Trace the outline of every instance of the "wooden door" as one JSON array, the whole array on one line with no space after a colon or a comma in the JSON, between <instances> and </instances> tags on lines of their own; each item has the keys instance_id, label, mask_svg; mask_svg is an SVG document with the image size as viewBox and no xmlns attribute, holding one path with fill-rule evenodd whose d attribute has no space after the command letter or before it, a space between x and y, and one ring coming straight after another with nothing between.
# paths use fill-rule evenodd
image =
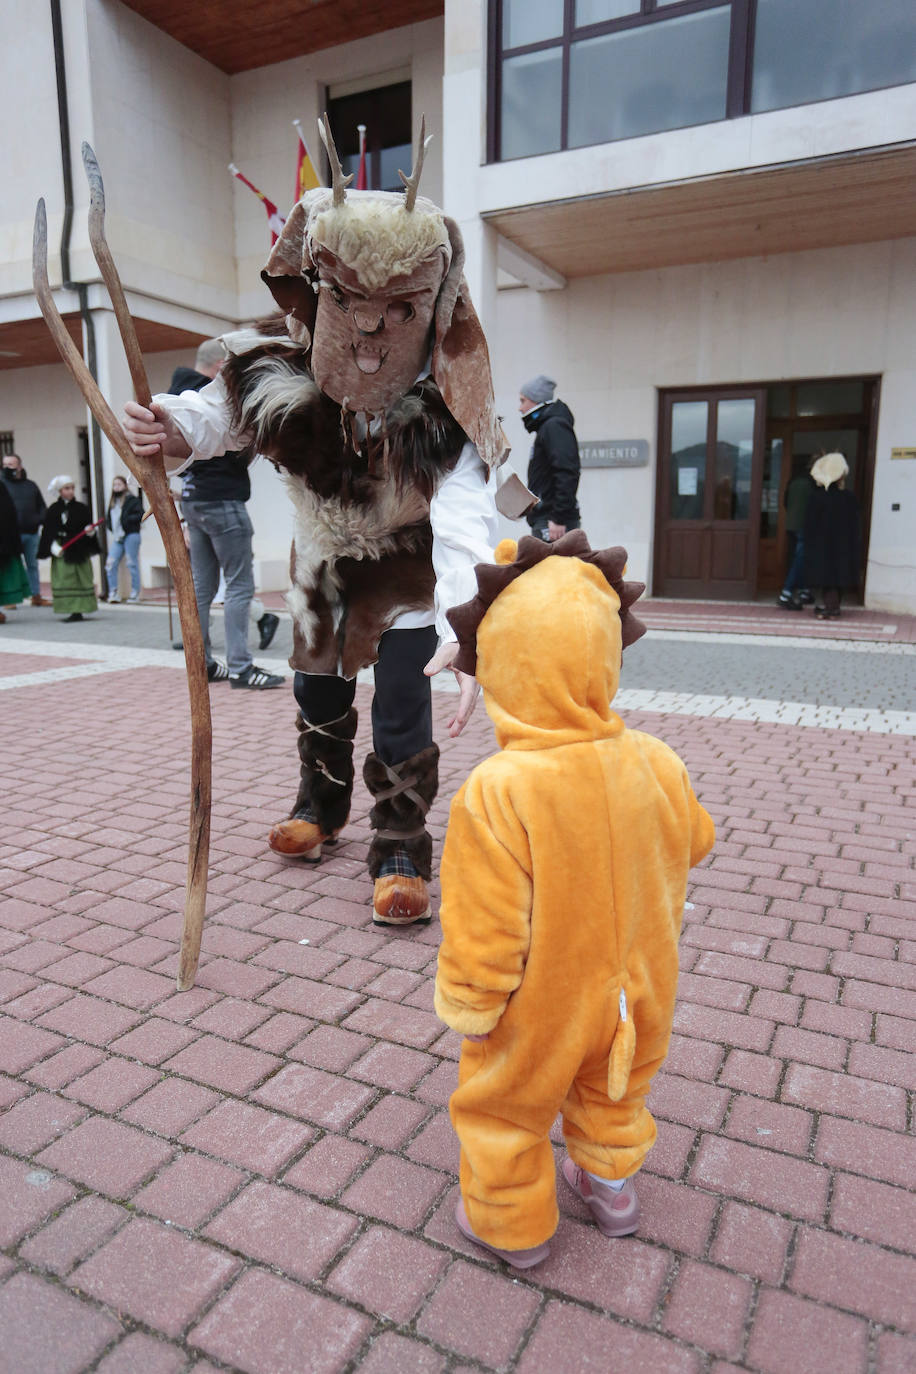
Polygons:
<instances>
[{"instance_id":1,"label":"wooden door","mask_svg":"<svg viewBox=\"0 0 916 1374\"><path fill-rule=\"evenodd\" d=\"M764 388L729 388L725 389L663 393L661 400L660 435L656 513L656 549L653 590L656 595L704 599L751 599L756 586L766 394Z\"/></svg>"}]
</instances>

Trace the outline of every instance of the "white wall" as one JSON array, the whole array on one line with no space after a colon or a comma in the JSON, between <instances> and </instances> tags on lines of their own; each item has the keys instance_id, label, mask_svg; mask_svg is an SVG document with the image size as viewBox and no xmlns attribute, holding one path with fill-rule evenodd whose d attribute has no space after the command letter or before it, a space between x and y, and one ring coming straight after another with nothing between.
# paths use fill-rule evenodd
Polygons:
<instances>
[{"instance_id":1,"label":"white wall","mask_svg":"<svg viewBox=\"0 0 916 1374\"><path fill-rule=\"evenodd\" d=\"M890 460L892 446L916 446L916 318L911 307L916 289L916 238L891 242L571 281L564 290L539 293L525 288L499 293L497 330L491 341L497 402L513 445L515 466L523 473L531 442L517 415L518 388L524 379L543 371L558 379L558 395L572 407L579 439L649 439L651 459L648 468L584 470L580 488L583 523L594 546L624 543L630 552L630 575L651 583L658 398L659 388L776 381L781 379L876 374L882 376L866 605L916 614L916 572L912 533L916 511L916 461Z\"/></svg>"}]
</instances>

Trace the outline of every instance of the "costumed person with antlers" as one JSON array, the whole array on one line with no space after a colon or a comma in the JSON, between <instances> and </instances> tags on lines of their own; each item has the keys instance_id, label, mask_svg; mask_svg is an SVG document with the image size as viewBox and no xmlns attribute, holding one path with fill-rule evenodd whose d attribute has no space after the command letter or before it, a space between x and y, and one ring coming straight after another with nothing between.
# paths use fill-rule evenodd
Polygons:
<instances>
[{"instance_id":1,"label":"costumed person with antlers","mask_svg":"<svg viewBox=\"0 0 916 1374\"><path fill-rule=\"evenodd\" d=\"M63 615L66 623L82 621L85 614L92 614L98 607L90 558L100 551L90 508L75 498L75 482L70 476L62 475L54 478L48 486L48 496L53 499L45 514L37 558L51 558L51 584L54 612Z\"/></svg>"},{"instance_id":2,"label":"costumed person with antlers","mask_svg":"<svg viewBox=\"0 0 916 1374\"><path fill-rule=\"evenodd\" d=\"M432 843L424 819L437 791L438 746L433 742L430 675L450 665L458 647L444 613L474 593L474 564L491 559L496 533L495 471L509 450L494 410L488 351L462 275L464 249L457 225L417 192L425 139L404 193L350 192L326 127L321 128L333 173L333 187L311 190L295 205L261 275L286 316L286 335L265 336L250 330L223 337L229 356L217 379L199 392L155 397L151 409L128 403L124 427L137 454L148 455L160 444L169 470L245 445L269 457L282 471L296 514L288 603L292 613L301 784L289 817L272 828L268 845L279 854L317 861L348 820L352 787L356 673L374 664L373 749L365 761L364 778L373 800L369 857L375 923L399 926L429 920ZM478 689L472 676L456 672L461 693L448 732L457 736L470 715ZM500 509L518 516L531 496L516 484L504 487Z\"/></svg>"}]
</instances>

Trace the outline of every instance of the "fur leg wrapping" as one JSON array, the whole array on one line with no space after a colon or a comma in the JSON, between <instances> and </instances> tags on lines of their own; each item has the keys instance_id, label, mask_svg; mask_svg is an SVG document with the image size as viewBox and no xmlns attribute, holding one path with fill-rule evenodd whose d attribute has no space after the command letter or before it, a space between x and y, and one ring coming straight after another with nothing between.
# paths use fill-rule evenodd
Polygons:
<instances>
[{"instance_id":1,"label":"fur leg wrapping","mask_svg":"<svg viewBox=\"0 0 916 1374\"><path fill-rule=\"evenodd\" d=\"M291 817L308 808L323 833L329 835L343 828L349 814L354 776L353 755L353 742L357 726L357 711L352 707L337 720L321 725L312 725L300 712L297 717L298 747L301 764L299 789Z\"/></svg>"},{"instance_id":2,"label":"fur leg wrapping","mask_svg":"<svg viewBox=\"0 0 916 1374\"><path fill-rule=\"evenodd\" d=\"M437 793L439 748L434 743L396 766L388 766L374 753L369 754L364 764L364 779L374 802L369 821L375 831L369 850L368 863L370 876L377 878L383 862L400 850L408 855L420 876L427 881L431 880L432 840L425 827L425 817Z\"/></svg>"}]
</instances>

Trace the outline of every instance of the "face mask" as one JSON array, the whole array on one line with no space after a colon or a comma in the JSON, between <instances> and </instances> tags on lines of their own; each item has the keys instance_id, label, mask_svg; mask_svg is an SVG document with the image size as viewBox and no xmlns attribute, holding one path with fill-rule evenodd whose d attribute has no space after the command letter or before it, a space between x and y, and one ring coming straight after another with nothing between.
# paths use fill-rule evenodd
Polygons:
<instances>
[{"instance_id":1,"label":"face mask","mask_svg":"<svg viewBox=\"0 0 916 1374\"><path fill-rule=\"evenodd\" d=\"M445 270L444 256L437 252L408 276L390 279L383 288L371 292L362 286L356 274L327 250L318 250L320 285L313 337L312 368L316 382L327 395L350 410L377 414L384 411L409 389L428 362L436 301Z\"/></svg>"},{"instance_id":2,"label":"face mask","mask_svg":"<svg viewBox=\"0 0 916 1374\"><path fill-rule=\"evenodd\" d=\"M22 469L16 469L9 467L4 467L3 471L5 476L14 480L21 480L23 474Z\"/></svg>"}]
</instances>

